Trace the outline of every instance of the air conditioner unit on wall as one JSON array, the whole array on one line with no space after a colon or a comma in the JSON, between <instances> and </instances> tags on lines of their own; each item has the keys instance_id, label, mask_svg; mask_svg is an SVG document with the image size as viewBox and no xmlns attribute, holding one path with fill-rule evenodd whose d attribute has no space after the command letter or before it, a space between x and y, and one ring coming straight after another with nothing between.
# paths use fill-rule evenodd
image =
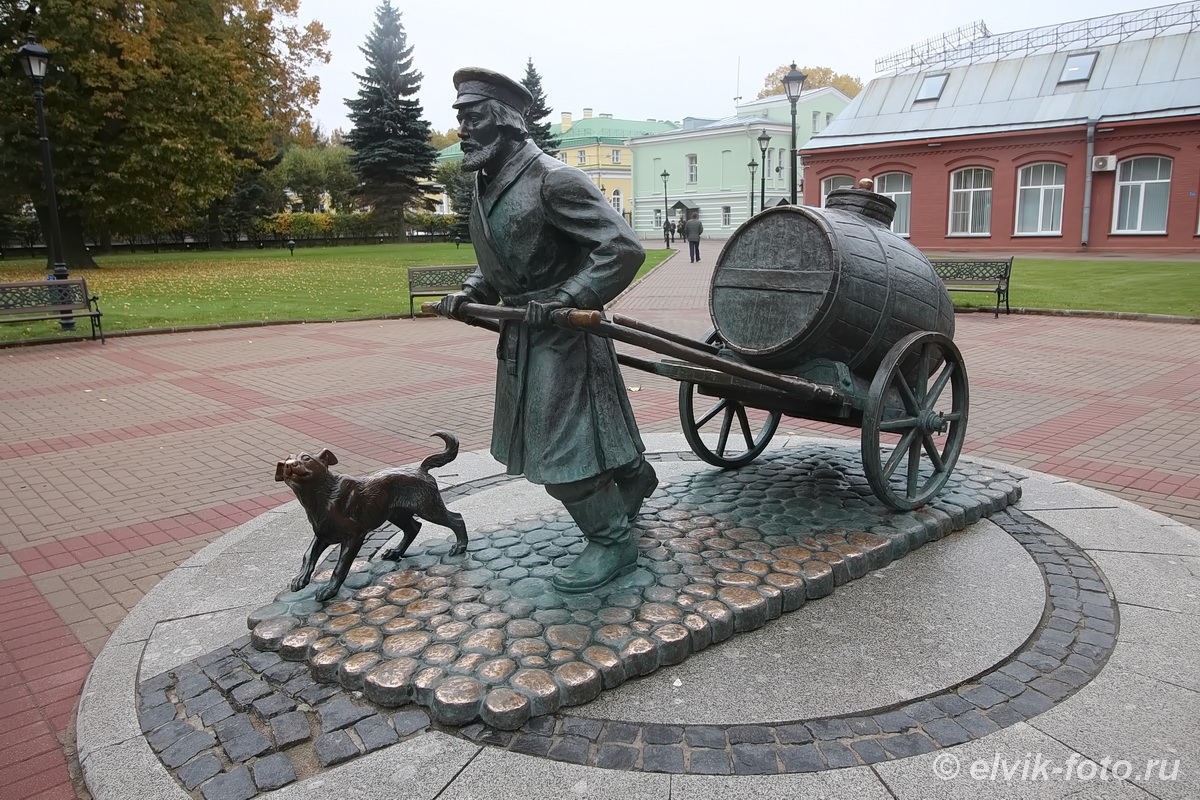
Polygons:
<instances>
[{"instance_id":1,"label":"air conditioner unit on wall","mask_svg":"<svg viewBox=\"0 0 1200 800\"><path fill-rule=\"evenodd\" d=\"M1117 160L1115 156L1107 156L1094 156L1092 160L1092 165L1091 167L1093 172L1104 172L1115 171Z\"/></svg>"}]
</instances>

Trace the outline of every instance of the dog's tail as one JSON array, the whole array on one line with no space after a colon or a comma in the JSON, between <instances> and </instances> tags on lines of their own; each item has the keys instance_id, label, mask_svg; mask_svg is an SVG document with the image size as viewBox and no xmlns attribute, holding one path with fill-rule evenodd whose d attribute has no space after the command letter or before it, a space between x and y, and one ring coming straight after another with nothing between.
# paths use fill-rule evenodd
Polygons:
<instances>
[{"instance_id":1,"label":"dog's tail","mask_svg":"<svg viewBox=\"0 0 1200 800\"><path fill-rule=\"evenodd\" d=\"M431 469L443 466L451 462L457 457L459 450L459 442L456 436L449 432L442 430L438 430L431 435L439 437L446 443L446 448L443 452L430 455L421 462L420 469L427 472Z\"/></svg>"}]
</instances>

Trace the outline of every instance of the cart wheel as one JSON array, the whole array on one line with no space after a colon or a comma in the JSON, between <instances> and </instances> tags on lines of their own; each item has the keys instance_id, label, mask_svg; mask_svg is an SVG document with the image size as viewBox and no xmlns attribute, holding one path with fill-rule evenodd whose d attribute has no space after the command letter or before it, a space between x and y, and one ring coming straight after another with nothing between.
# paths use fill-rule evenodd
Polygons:
<instances>
[{"instance_id":1,"label":"cart wheel","mask_svg":"<svg viewBox=\"0 0 1200 800\"><path fill-rule=\"evenodd\" d=\"M916 332L905 337L890 350L880 366L871 385L864 409L861 441L863 462L868 480L876 496L887 505L898 510L911 510L925 503L943 488L955 465L964 441L969 407L967 376L960 351L947 336L933 332Z\"/></svg>"},{"instance_id":2,"label":"cart wheel","mask_svg":"<svg viewBox=\"0 0 1200 800\"><path fill-rule=\"evenodd\" d=\"M693 452L707 463L723 468L737 468L752 462L770 443L782 416L779 411L769 411L745 405L737 400L706 397L696 392L696 384L680 380L679 404L681 427L687 441ZM709 343L720 342L719 335L711 329L705 341ZM702 436L706 432L717 437L715 447L711 447Z\"/></svg>"}]
</instances>

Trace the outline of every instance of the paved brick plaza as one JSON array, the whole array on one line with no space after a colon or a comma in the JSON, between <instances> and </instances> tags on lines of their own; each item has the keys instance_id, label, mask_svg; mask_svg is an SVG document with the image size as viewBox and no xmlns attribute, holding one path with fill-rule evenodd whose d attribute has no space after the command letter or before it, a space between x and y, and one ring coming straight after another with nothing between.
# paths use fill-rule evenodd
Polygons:
<instances>
[{"instance_id":1,"label":"paved brick plaza","mask_svg":"<svg viewBox=\"0 0 1200 800\"><path fill-rule=\"evenodd\" d=\"M422 319L221 330L133 337L0 351L0 476L0 584L8 601L0 611L0 779L13 797L73 797L67 758L75 700L93 659L127 611L170 570L221 534L292 497L273 480L275 461L293 451L330 446L350 473L414 461L441 445L427 435L438 427L455 431L465 450L487 447L491 419L492 335L448 320ZM1074 317L959 314L956 338L969 367L972 402L968 452L1058 475L1120 495L1194 527L1200 524L1200 486L1191 452L1200 445L1200 336L1194 325ZM674 258L617 301L617 310L698 337L708 328L707 281L719 247L706 241L701 265ZM627 369L632 402L644 431L678 432L675 383ZM858 435L856 431L786 419L780 432Z\"/></svg>"}]
</instances>

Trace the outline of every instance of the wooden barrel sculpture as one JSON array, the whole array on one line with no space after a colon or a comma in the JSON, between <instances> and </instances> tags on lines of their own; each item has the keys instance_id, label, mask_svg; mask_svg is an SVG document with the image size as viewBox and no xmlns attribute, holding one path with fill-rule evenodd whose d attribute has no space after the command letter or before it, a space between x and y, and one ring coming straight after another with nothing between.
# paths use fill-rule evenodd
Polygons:
<instances>
[{"instance_id":1,"label":"wooden barrel sculpture","mask_svg":"<svg viewBox=\"0 0 1200 800\"><path fill-rule=\"evenodd\" d=\"M728 348L748 362L768 369L786 369L818 357L843 362L857 375L869 381L892 346L914 331L938 332L952 338L955 322L951 299L929 261L914 247L888 229L896 207L891 199L859 188L831 191L825 207L785 206L766 209L743 224L722 249L712 279L709 298L712 323Z\"/></svg>"}]
</instances>

